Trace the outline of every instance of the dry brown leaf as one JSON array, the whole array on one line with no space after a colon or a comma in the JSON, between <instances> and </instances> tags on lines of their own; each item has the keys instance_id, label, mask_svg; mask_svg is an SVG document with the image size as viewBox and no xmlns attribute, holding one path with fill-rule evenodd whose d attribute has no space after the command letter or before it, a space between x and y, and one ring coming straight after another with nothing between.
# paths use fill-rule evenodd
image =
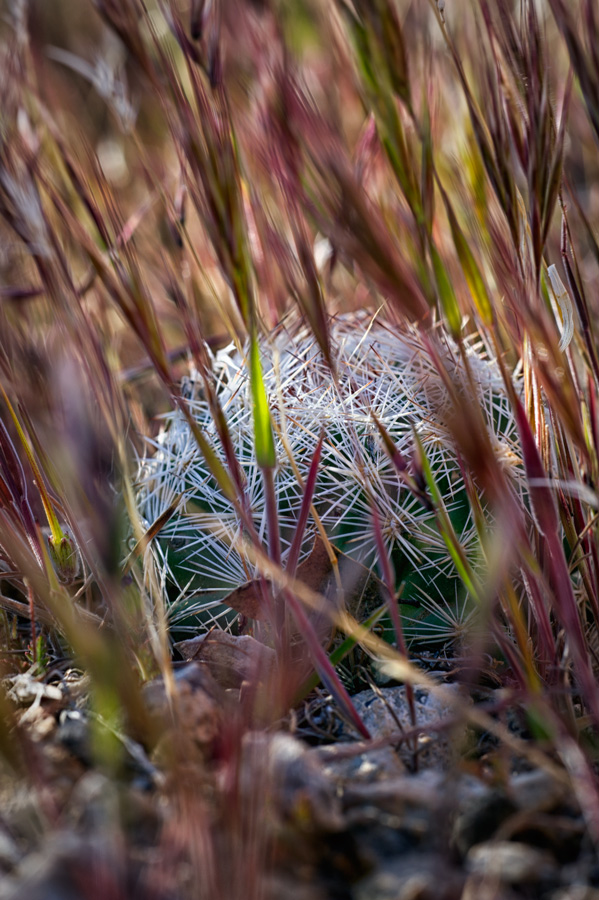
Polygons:
<instances>
[{"instance_id":1,"label":"dry brown leaf","mask_svg":"<svg viewBox=\"0 0 599 900\"><path fill-rule=\"evenodd\" d=\"M316 535L311 553L297 568L296 577L309 588L316 592L321 592L332 571L332 566L326 546L320 535Z\"/></svg>"},{"instance_id":2,"label":"dry brown leaf","mask_svg":"<svg viewBox=\"0 0 599 900\"><path fill-rule=\"evenodd\" d=\"M275 651L248 635L236 636L216 629L207 634L174 645L187 661L192 660L206 665L217 683L226 688L239 688L244 681L254 682L268 677L276 661Z\"/></svg>"},{"instance_id":3,"label":"dry brown leaf","mask_svg":"<svg viewBox=\"0 0 599 900\"><path fill-rule=\"evenodd\" d=\"M332 570L332 566L327 549L321 537L316 535L310 555L297 567L296 577L311 590L318 592L322 589ZM224 598L223 603L248 618L263 622L267 618L263 606L263 600L261 583L259 579L255 579L237 588ZM272 588L271 582L266 581L268 589Z\"/></svg>"},{"instance_id":4,"label":"dry brown leaf","mask_svg":"<svg viewBox=\"0 0 599 900\"><path fill-rule=\"evenodd\" d=\"M244 584L230 593L227 597L224 598L223 603L240 613L246 617L259 621L264 621L266 618L263 608L263 602L260 579L255 579ZM271 590L271 583L266 581L267 589Z\"/></svg>"}]
</instances>

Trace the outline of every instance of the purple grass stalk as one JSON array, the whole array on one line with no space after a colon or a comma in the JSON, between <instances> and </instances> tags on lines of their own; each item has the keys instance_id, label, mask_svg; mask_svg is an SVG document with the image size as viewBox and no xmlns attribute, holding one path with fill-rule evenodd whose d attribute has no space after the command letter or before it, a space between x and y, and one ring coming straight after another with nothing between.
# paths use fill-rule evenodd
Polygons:
<instances>
[{"instance_id":1,"label":"purple grass stalk","mask_svg":"<svg viewBox=\"0 0 599 900\"><path fill-rule=\"evenodd\" d=\"M370 507L373 529L377 550L379 564L381 568L382 580L385 587L385 596L396 637L396 645L402 655L407 657L407 650L400 617L395 587L395 577L391 560L384 541L378 511L371 497Z\"/></svg>"},{"instance_id":2,"label":"purple grass stalk","mask_svg":"<svg viewBox=\"0 0 599 900\"><path fill-rule=\"evenodd\" d=\"M268 536L269 558L277 565L281 565L281 554L280 533L278 517L278 510L274 480L273 470L270 466L261 468L265 493Z\"/></svg>"},{"instance_id":3,"label":"purple grass stalk","mask_svg":"<svg viewBox=\"0 0 599 900\"><path fill-rule=\"evenodd\" d=\"M304 492L294 535L287 559L286 571L292 578L295 574L301 549L315 489L324 437L323 431L316 446L304 485Z\"/></svg>"},{"instance_id":4,"label":"purple grass stalk","mask_svg":"<svg viewBox=\"0 0 599 900\"><path fill-rule=\"evenodd\" d=\"M396 637L396 646L403 657L408 658L407 651L395 588L395 577L392 562L384 542L379 515L373 500L371 496L370 501L371 515L379 563L382 572L385 597ZM406 687L406 693L412 726L416 726L417 722L413 685L408 683ZM415 754L413 763L417 764L417 758Z\"/></svg>"},{"instance_id":5,"label":"purple grass stalk","mask_svg":"<svg viewBox=\"0 0 599 900\"><path fill-rule=\"evenodd\" d=\"M595 679L591 668L578 609L558 532L559 524L554 500L550 490L546 485L547 477L527 418L520 402L515 398L515 412L522 445L525 470L528 478L531 501L537 525L547 545L546 562L550 573L555 599L554 607L556 614L562 621L571 642L573 657L582 692L595 720L599 723L599 697L597 693Z\"/></svg>"},{"instance_id":6,"label":"purple grass stalk","mask_svg":"<svg viewBox=\"0 0 599 900\"><path fill-rule=\"evenodd\" d=\"M204 392L207 399L229 470L233 479L241 506L249 513L243 473L239 464L231 439L225 416L210 377L210 363L206 348L207 344L201 331L200 325L198 321L193 322L191 313L186 298L176 283L173 279L171 284L174 295L178 298L178 305L181 310L187 338L189 343L189 348L202 379Z\"/></svg>"},{"instance_id":7,"label":"purple grass stalk","mask_svg":"<svg viewBox=\"0 0 599 900\"><path fill-rule=\"evenodd\" d=\"M569 228L565 212L562 206L562 226L560 250L566 275L566 279L577 310L587 351L596 381L599 386L599 360L597 352L597 345L593 333L590 314L584 291L575 277L568 253L568 244L572 247L569 235Z\"/></svg>"},{"instance_id":8,"label":"purple grass stalk","mask_svg":"<svg viewBox=\"0 0 599 900\"><path fill-rule=\"evenodd\" d=\"M558 661L555 638L544 598L544 592L539 585L536 573L529 571L525 573L523 569L523 574L533 613L538 632L540 648L540 663L546 677L547 666L554 668L554 678L556 677Z\"/></svg>"},{"instance_id":9,"label":"purple grass stalk","mask_svg":"<svg viewBox=\"0 0 599 900\"><path fill-rule=\"evenodd\" d=\"M549 0L549 4L568 49L572 66L577 75L589 118L597 139L599 139L599 58L597 47L599 40L599 23L594 0L581 0L581 4L575 4L578 10L582 7L583 30L584 38L580 35L577 15L574 11L574 5L560 0Z\"/></svg>"},{"instance_id":10,"label":"purple grass stalk","mask_svg":"<svg viewBox=\"0 0 599 900\"><path fill-rule=\"evenodd\" d=\"M371 736L355 708L347 691L325 652L301 603L290 590L285 590L284 595L298 627L307 645L317 671L324 684L361 735L368 740Z\"/></svg>"},{"instance_id":11,"label":"purple grass stalk","mask_svg":"<svg viewBox=\"0 0 599 900\"><path fill-rule=\"evenodd\" d=\"M261 470L265 495L265 503L267 527L268 551L270 560L278 566L281 566L281 556L280 533L277 502L274 482L273 469L269 466L262 466ZM281 662L288 658L290 646L286 610L279 597L270 598L270 591L265 580L261 578L262 591L269 593L266 599L266 608L270 610L270 617L273 628L278 657Z\"/></svg>"},{"instance_id":12,"label":"purple grass stalk","mask_svg":"<svg viewBox=\"0 0 599 900\"><path fill-rule=\"evenodd\" d=\"M422 504L426 509L432 512L434 508L432 501L426 492L426 485L421 486L409 471L409 462L401 453L392 439L388 432L371 409L370 414L375 424L384 443L385 449L395 468L399 476L411 492Z\"/></svg>"},{"instance_id":13,"label":"purple grass stalk","mask_svg":"<svg viewBox=\"0 0 599 900\"><path fill-rule=\"evenodd\" d=\"M38 529L36 525L35 518L28 498L27 487L24 470L13 443L4 424L0 419L0 493L2 504L12 509L26 535L29 542L41 565L41 552Z\"/></svg>"}]
</instances>

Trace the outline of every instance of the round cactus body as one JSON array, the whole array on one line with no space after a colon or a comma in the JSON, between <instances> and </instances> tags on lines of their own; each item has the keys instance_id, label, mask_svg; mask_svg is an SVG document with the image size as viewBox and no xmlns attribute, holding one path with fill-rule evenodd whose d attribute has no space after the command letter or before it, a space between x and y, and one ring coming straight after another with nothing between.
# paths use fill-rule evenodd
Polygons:
<instances>
[{"instance_id":1,"label":"round cactus body","mask_svg":"<svg viewBox=\"0 0 599 900\"><path fill-rule=\"evenodd\" d=\"M312 334L299 324L281 327L262 344L262 363L276 437L277 465L274 475L283 563L295 530L305 480L321 431L324 437L313 506L340 558L353 560L365 572L377 572L379 549L371 523L374 504L401 594L406 636L445 641L466 625L472 613L470 600L460 583L431 507L407 487L385 449L373 416L381 423L413 473L418 476L414 434L419 438L457 535L473 566L477 565L478 541L452 435L452 407L446 387L419 331L400 331L355 313L330 320L330 334L337 375L334 379ZM172 626L229 627L237 615L222 601L234 590L256 576L255 568L242 550L242 527L234 509L216 483L183 416L177 411L168 417L151 456L142 462L140 504L142 516L147 528L177 500L176 511L154 540L154 552L168 592ZM249 375L245 360L232 345L216 355L213 366L214 385L245 480L247 501L257 532L266 540L267 525L262 475L254 456ZM466 353L495 454L512 473L513 488L519 490L520 473L517 431L498 368L472 343ZM192 375L185 387L195 420L224 460L208 403L202 397L201 379ZM456 385L464 382L461 359L448 338L437 335L443 366ZM347 601L360 616L354 586L348 586ZM314 522L305 534L304 553L314 545Z\"/></svg>"}]
</instances>

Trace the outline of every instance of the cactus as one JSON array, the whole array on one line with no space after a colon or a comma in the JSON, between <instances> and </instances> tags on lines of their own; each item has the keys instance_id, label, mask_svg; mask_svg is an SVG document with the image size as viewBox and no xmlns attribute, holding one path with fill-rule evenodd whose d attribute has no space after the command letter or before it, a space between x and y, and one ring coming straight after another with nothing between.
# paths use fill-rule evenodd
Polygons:
<instances>
[{"instance_id":1,"label":"cactus","mask_svg":"<svg viewBox=\"0 0 599 900\"><path fill-rule=\"evenodd\" d=\"M332 318L329 327L338 376L335 381L312 335L299 323L282 325L262 346L262 359L278 445L275 480L284 564L303 495L296 470L304 479L322 428L325 434L313 505L337 553L361 564L366 572L376 572L378 552L371 522L372 502L376 505L384 538L402 593L402 611L407 637L435 641L458 635L472 615L471 602L460 585L430 508L405 486L384 449L372 412L414 470L414 430L423 446L457 534L473 566L477 565L478 539L446 420L452 411L444 384L416 330L399 331L359 313ZM176 511L154 541L154 553L168 589L172 626L230 627L235 615L222 601L232 591L255 576L254 565L239 551L241 527L234 509L217 486L181 413L170 413L149 457L141 462L139 506L147 528L179 497ZM244 360L232 345L216 355L213 367L215 386L246 481L247 498L258 534L265 535L266 519L262 477L254 458L248 371ZM466 349L495 452L511 473L515 490L521 490L517 430L497 367L474 341ZM204 433L218 446L215 427L198 378L191 375L184 388L194 415ZM452 377L460 378L459 355L446 336L440 336L444 363ZM306 533L304 550L307 554L314 538Z\"/></svg>"}]
</instances>

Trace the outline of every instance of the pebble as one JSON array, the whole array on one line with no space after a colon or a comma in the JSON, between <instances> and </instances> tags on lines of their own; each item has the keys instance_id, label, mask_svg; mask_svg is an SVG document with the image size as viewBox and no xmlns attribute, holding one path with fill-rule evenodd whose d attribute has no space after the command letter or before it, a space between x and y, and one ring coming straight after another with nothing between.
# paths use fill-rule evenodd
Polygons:
<instances>
[{"instance_id":1,"label":"pebble","mask_svg":"<svg viewBox=\"0 0 599 900\"><path fill-rule=\"evenodd\" d=\"M186 737L191 738L198 747L209 747L219 734L222 723L222 709L216 699L217 692L211 675L202 664L192 662L176 670L175 675L175 682L177 693L178 726L183 728ZM142 692L147 711L161 730L171 719L171 706L166 687L161 677L145 685Z\"/></svg>"},{"instance_id":2,"label":"pebble","mask_svg":"<svg viewBox=\"0 0 599 900\"><path fill-rule=\"evenodd\" d=\"M490 841L472 846L466 857L466 868L470 873L483 876L487 879L510 885L542 881L556 876L556 864L552 856L546 852L522 843L506 841Z\"/></svg>"},{"instance_id":3,"label":"pebble","mask_svg":"<svg viewBox=\"0 0 599 900\"><path fill-rule=\"evenodd\" d=\"M442 856L428 852L412 852L394 860L380 868L357 884L353 893L354 900L455 900L462 894L463 877L446 863Z\"/></svg>"},{"instance_id":4,"label":"pebble","mask_svg":"<svg viewBox=\"0 0 599 900\"><path fill-rule=\"evenodd\" d=\"M493 837L500 825L516 812L516 806L504 790L498 788L490 789L481 784L478 790L472 791L469 797L463 798L453 825L452 842L461 855L465 856L472 847Z\"/></svg>"},{"instance_id":5,"label":"pebble","mask_svg":"<svg viewBox=\"0 0 599 900\"><path fill-rule=\"evenodd\" d=\"M311 752L316 756L323 767L324 771L332 777L342 782L370 785L374 782L381 781L385 783L391 778L395 778L405 773L405 766L393 748L385 747L369 750L366 746L361 753L347 754L347 744L336 744L313 748Z\"/></svg>"},{"instance_id":6,"label":"pebble","mask_svg":"<svg viewBox=\"0 0 599 900\"><path fill-rule=\"evenodd\" d=\"M406 687L402 685L374 690L370 689L361 692L352 697L353 703L373 739L385 737L403 731L409 731L413 728ZM460 734L456 730L466 734L466 725L462 724L445 731L437 732L431 731L419 735L417 744L418 768L447 768L455 756L455 749L460 743ZM417 725L424 726L435 724L454 715L455 711L451 702L441 700L426 688L415 686L414 691L414 703ZM412 765L414 757L414 750L410 743L404 741L399 744L398 753L401 759L408 765ZM451 686L444 686L444 691L454 693L458 700L458 689Z\"/></svg>"},{"instance_id":7,"label":"pebble","mask_svg":"<svg viewBox=\"0 0 599 900\"><path fill-rule=\"evenodd\" d=\"M511 778L509 786L509 796L518 809L530 812L550 812L563 802L568 799L569 792L566 786L558 781L541 768L517 774Z\"/></svg>"},{"instance_id":8,"label":"pebble","mask_svg":"<svg viewBox=\"0 0 599 900\"><path fill-rule=\"evenodd\" d=\"M243 738L239 771L239 788L243 807L249 809L256 803L272 817L272 823L276 830L279 825L293 823L300 831L319 832L339 831L344 825L335 781L324 772L322 766L310 749L299 740L285 733L268 734L256 731L247 733Z\"/></svg>"}]
</instances>

